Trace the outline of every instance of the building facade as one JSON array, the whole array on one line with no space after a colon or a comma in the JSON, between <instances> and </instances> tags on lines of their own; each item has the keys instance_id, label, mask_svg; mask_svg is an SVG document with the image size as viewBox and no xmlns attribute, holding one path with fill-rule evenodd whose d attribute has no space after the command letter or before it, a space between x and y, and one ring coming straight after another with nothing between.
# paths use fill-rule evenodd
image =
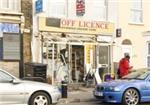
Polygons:
<instances>
[{"instance_id":1,"label":"building facade","mask_svg":"<svg viewBox=\"0 0 150 105\"><path fill-rule=\"evenodd\" d=\"M116 2L111 2L103 0L92 0L94 1L86 0L54 0L56 1L50 0L34 0L33 3L34 7L33 12L34 16L33 21L33 25L32 50L33 62L40 62L48 64L48 73L51 78L52 76L53 81L61 79L67 74L70 81L83 81L84 76L89 72L93 73L99 68L103 67L105 73L111 73L112 63L113 62L112 57L113 42L115 33L115 27L116 27L114 23L117 19L117 11L115 11L112 16L111 10L114 9L116 10ZM62 74L64 76L61 78L57 77L58 74ZM60 65L65 64L62 66Z\"/></svg>"},{"instance_id":2,"label":"building facade","mask_svg":"<svg viewBox=\"0 0 150 105\"><path fill-rule=\"evenodd\" d=\"M0 0L0 68L6 70L11 73L18 77L23 77L24 62L28 62L31 61L30 44L30 36L28 35L30 32L31 31L25 31L24 28L27 30L27 28L31 28L32 20L32 14L28 14L32 12L32 7L31 8L32 2L28 2L31 0ZM26 10L29 9L28 11ZM30 10L31 12L29 12ZM25 3L26 2L28 3Z\"/></svg>"},{"instance_id":3,"label":"building facade","mask_svg":"<svg viewBox=\"0 0 150 105\"><path fill-rule=\"evenodd\" d=\"M150 8L149 6L150 4L147 0L135 0L137 1L131 0L125 0L127 1L122 0L118 0L118 9L117 7L118 14L118 18L116 24L117 28L121 29L121 37L116 37L115 41L114 54L114 62L119 62L120 58L124 56L124 53L128 53L131 57L131 61L130 62L132 66L133 64L134 69L141 68L149 67L149 34L150 20L148 19L150 16L148 13L147 13Z\"/></svg>"},{"instance_id":4,"label":"building facade","mask_svg":"<svg viewBox=\"0 0 150 105\"><path fill-rule=\"evenodd\" d=\"M21 12L21 1L19 0L12 0L10 1L0 0L0 34L1 38L0 51L0 68L7 70L12 73L19 77L19 72L20 54L20 42L21 32L22 16L23 14ZM17 67L17 71L16 69Z\"/></svg>"},{"instance_id":5,"label":"building facade","mask_svg":"<svg viewBox=\"0 0 150 105\"><path fill-rule=\"evenodd\" d=\"M136 70L138 68L149 67L150 57L149 51L150 47L149 40L149 35L150 31L149 30L150 25L149 16L148 12L150 3L146 0L91 0L93 1L87 0L73 0L75 1L67 0L44 0L46 1L38 0L33 1L35 16L34 14L33 25L35 26L33 30L33 38L32 42L33 44L32 48L32 52L36 52L40 45L45 47L40 48L37 53L32 53L33 57L33 61L37 61L47 63L51 65L50 70L52 70L50 74L53 78L57 73L57 69L59 72L58 64L59 60L58 60L60 52L61 49L68 49L66 56L68 57L67 61L69 66L68 67L71 72L68 73L73 80L78 80L79 76L82 73L77 69L83 67L84 76L90 69L94 70L103 67L105 72L106 73L115 74L119 60L125 55L123 54L128 54L132 57L130 62ZM90 26L91 26L90 22L95 22L99 21L109 23L109 22L113 23L113 30L111 34L107 32L102 31L98 33L84 33L81 27L74 26L74 24L77 24L76 21L80 21L86 24L83 25L88 26L88 30L92 30ZM82 64L80 67L78 64L78 59ZM71 29L75 31L64 30L64 28L67 29ZM42 16L46 19L41 20ZM42 5L39 5L39 2L42 2ZM63 29L57 28L58 26L62 28L63 26ZM80 29L80 31L74 29L76 28ZM46 60L43 60L43 54L44 56ZM49 53L50 57L46 55ZM83 59L79 60L79 59L83 57ZM47 46L51 46L50 48ZM47 60L51 59L51 61Z\"/></svg>"},{"instance_id":6,"label":"building facade","mask_svg":"<svg viewBox=\"0 0 150 105\"><path fill-rule=\"evenodd\" d=\"M61 80L64 76L68 76L70 81L82 81L86 74L95 72L97 69L104 68L104 72L114 74L118 66L116 66L121 58L127 53L131 56L131 64L135 69L137 68L150 67L150 22L149 18L150 16L147 12L149 8L150 3L146 0L91 0L93 1L87 0L37 0L0 0L0 68L5 69L19 77L23 77L24 73L24 63L29 62L39 62L48 64L48 77L53 79L51 81L57 81ZM115 35L119 32L121 36L117 36ZM58 74L63 75L59 78Z\"/></svg>"}]
</instances>

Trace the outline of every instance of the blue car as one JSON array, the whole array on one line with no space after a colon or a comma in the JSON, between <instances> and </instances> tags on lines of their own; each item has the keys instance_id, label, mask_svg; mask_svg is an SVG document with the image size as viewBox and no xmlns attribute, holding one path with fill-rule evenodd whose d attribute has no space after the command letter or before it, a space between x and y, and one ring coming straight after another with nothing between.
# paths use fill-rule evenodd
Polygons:
<instances>
[{"instance_id":1,"label":"blue car","mask_svg":"<svg viewBox=\"0 0 150 105\"><path fill-rule=\"evenodd\" d=\"M93 92L93 95L98 99L104 102L113 103L120 103L124 105L136 105L141 102L150 102L150 69L139 69L141 70L136 70L128 75L122 78L122 79L110 81L99 84L97 84Z\"/></svg>"}]
</instances>

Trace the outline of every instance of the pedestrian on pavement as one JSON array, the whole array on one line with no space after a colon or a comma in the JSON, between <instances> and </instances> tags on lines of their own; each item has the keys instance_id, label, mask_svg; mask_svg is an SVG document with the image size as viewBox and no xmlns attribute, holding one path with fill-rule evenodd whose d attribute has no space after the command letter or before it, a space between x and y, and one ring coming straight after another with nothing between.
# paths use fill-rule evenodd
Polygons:
<instances>
[{"instance_id":1,"label":"pedestrian on pavement","mask_svg":"<svg viewBox=\"0 0 150 105\"><path fill-rule=\"evenodd\" d=\"M129 62L130 63L129 59L130 61L130 56L127 54L125 54L125 57L121 59L119 63L119 67L117 72L118 76L118 78L121 78L129 73L129 70L133 68L133 66L130 66Z\"/></svg>"}]
</instances>

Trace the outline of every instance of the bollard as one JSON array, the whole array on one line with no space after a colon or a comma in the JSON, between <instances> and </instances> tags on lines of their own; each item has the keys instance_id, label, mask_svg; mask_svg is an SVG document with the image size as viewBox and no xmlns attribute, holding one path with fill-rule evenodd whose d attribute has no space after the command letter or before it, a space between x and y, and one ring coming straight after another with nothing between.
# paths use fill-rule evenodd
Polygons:
<instances>
[{"instance_id":1,"label":"bollard","mask_svg":"<svg viewBox=\"0 0 150 105\"><path fill-rule=\"evenodd\" d=\"M67 98L68 95L67 90L68 92L67 86L67 82L63 81L60 83L62 83L62 87L61 85L62 91L62 98Z\"/></svg>"}]
</instances>

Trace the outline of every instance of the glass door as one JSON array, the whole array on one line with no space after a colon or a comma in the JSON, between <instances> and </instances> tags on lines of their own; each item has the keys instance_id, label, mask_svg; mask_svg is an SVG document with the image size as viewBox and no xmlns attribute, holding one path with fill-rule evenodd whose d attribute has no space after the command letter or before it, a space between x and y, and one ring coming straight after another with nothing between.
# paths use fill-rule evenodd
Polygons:
<instances>
[{"instance_id":1,"label":"glass door","mask_svg":"<svg viewBox=\"0 0 150 105\"><path fill-rule=\"evenodd\" d=\"M111 73L111 58L110 53L111 55L110 45L100 45L99 47L98 45L97 56L98 54L97 59L97 65L99 70L99 74L102 79L104 79L104 76L107 74Z\"/></svg>"}]
</instances>

